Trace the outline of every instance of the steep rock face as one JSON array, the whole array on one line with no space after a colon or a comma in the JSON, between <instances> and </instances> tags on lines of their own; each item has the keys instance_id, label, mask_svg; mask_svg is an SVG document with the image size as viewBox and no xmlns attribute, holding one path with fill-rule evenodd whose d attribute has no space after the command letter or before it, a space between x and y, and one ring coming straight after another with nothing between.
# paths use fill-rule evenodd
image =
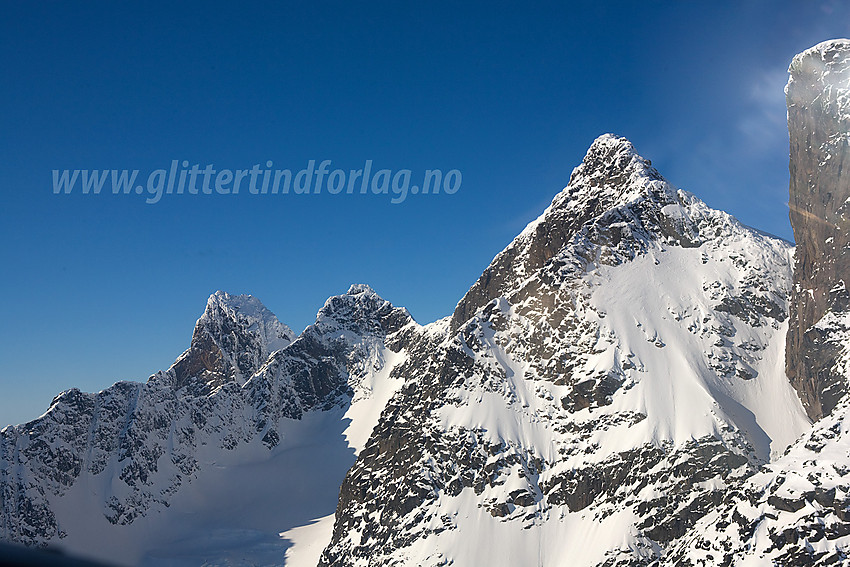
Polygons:
<instances>
[{"instance_id":1,"label":"steep rock face","mask_svg":"<svg viewBox=\"0 0 850 567\"><path fill-rule=\"evenodd\" d=\"M205 312L196 325L191 346L169 370L155 374L145 383L122 382L93 395L73 389L56 396L47 412L36 420L0 431L0 539L32 545L55 544L120 563L136 563L149 545L171 535L156 528L157 522L137 522L154 514L162 523L173 505L187 488L227 466L282 459L288 447L312 443L336 443L342 447L333 459L343 467L336 485L327 490L333 499L352 451L344 452L343 415L364 383L372 384L388 363L388 337L415 325L406 310L391 306L367 286L353 286L347 294L330 298L317 316L317 320L296 339L257 299L218 292L210 297ZM276 486L269 502L296 498L311 481L296 481L300 484ZM331 423L314 438L299 440L305 422ZM201 498L213 504L218 497L209 493ZM316 463L317 467L338 469L340 465ZM260 515L274 515L274 510L260 510ZM395 339L396 351L403 346Z\"/></svg>"},{"instance_id":2,"label":"steep rock face","mask_svg":"<svg viewBox=\"0 0 850 567\"><path fill-rule=\"evenodd\" d=\"M850 143L850 40L834 40L822 43L796 56L789 69L790 76L786 91L790 140L790 217L797 245L792 295L790 305L790 321L786 362L788 377L799 393L810 417L817 419L829 413L847 391L848 378L831 368L837 353L829 329L817 325L827 313L842 313L850 310L850 294L846 286L850 273Z\"/></svg>"},{"instance_id":3,"label":"steep rock face","mask_svg":"<svg viewBox=\"0 0 850 567\"><path fill-rule=\"evenodd\" d=\"M271 353L280 349L292 342L295 335L253 296L234 296L220 290L210 296L204 313L198 321L195 327L190 348L180 356L172 367L176 382L175 387L180 389L191 379L196 378L213 389L229 381L236 381L241 385L257 371Z\"/></svg>"},{"instance_id":4,"label":"steep rock face","mask_svg":"<svg viewBox=\"0 0 850 567\"><path fill-rule=\"evenodd\" d=\"M782 350L786 327L786 297L790 283L790 249L786 243L760 235L667 183L627 140L610 135L599 138L551 206L496 258L448 319L428 326L408 342L408 359L392 371L405 384L388 404L370 438L342 485L332 540L323 553L321 565L556 565L568 557L573 566L650 565L723 498L724 487L748 476L808 427L803 409L784 376Z\"/></svg>"}]
</instances>

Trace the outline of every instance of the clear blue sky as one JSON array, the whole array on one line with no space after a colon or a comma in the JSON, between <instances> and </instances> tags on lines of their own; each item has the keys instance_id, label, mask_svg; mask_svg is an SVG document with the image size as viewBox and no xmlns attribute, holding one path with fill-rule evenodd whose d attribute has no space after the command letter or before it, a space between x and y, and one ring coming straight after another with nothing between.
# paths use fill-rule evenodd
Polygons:
<instances>
[{"instance_id":1,"label":"clear blue sky","mask_svg":"<svg viewBox=\"0 0 850 567\"><path fill-rule=\"evenodd\" d=\"M41 414L55 394L72 386L95 392L120 379L143 379L168 365L188 346L193 325L214 289L254 294L298 332L309 323L328 296L345 292L351 282L365 282L423 323L444 317L492 259L560 190L594 138L607 131L626 136L670 181L759 228L790 239L787 215L787 143L783 89L786 67L794 54L824 39L850 36L850 13L838 2L574 2L569 6L478 4L321 3L317 6L201 3L187 6L93 2L89 3L6 3L0 29L2 86L0 98L2 321L0 329L0 424L21 422ZM311 158L351 170L372 159L376 168L411 169L415 178L429 168L462 171L462 186L456 194L413 198L394 206L384 195L176 195L149 206L138 195L53 195L52 169L139 169L144 173L169 166L173 159L237 169L272 160L277 168L302 169Z\"/></svg>"}]
</instances>

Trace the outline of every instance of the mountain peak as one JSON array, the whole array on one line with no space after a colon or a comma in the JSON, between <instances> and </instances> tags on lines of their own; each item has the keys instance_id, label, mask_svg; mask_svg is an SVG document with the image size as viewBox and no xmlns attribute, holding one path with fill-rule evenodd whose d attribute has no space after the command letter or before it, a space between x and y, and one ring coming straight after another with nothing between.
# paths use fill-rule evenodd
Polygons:
<instances>
[{"instance_id":1,"label":"mountain peak","mask_svg":"<svg viewBox=\"0 0 850 567\"><path fill-rule=\"evenodd\" d=\"M619 155L628 160L635 156L640 157L637 153L631 141L625 137L612 133L606 133L597 137L589 147L582 165L586 162L589 157L599 155L606 155L608 156ZM611 160L608 161L610 165L618 165L622 167L627 164L625 162L615 163Z\"/></svg>"},{"instance_id":2,"label":"mountain peak","mask_svg":"<svg viewBox=\"0 0 850 567\"><path fill-rule=\"evenodd\" d=\"M383 327L382 333L388 333L400 328L413 320L406 309L394 306L379 295L368 284L352 284L346 294L331 296L317 314L316 329L322 332L331 332L337 328L357 329L360 334L368 334L366 328L376 333L378 327Z\"/></svg>"},{"instance_id":3,"label":"mountain peak","mask_svg":"<svg viewBox=\"0 0 850 567\"><path fill-rule=\"evenodd\" d=\"M249 294L231 294L223 290L217 290L208 297L207 304L207 309L218 306L235 310L258 311L267 310L260 300Z\"/></svg>"},{"instance_id":4,"label":"mountain peak","mask_svg":"<svg viewBox=\"0 0 850 567\"><path fill-rule=\"evenodd\" d=\"M279 321L277 317L258 299L251 295L235 295L219 290L210 296L204 313L196 325L204 325L209 332L218 333L217 340L224 341L225 337L220 335L222 329L214 322L226 319L240 324L246 329L256 332L260 341L269 353L284 347L294 339L294 333L289 327Z\"/></svg>"},{"instance_id":5,"label":"mountain peak","mask_svg":"<svg viewBox=\"0 0 850 567\"><path fill-rule=\"evenodd\" d=\"M668 233L687 245L698 239L686 216L681 211L681 200L676 189L665 180L652 166L649 160L639 155L629 139L611 134L603 134L592 143L580 165L573 169L568 185L554 198L550 206L498 255L456 307L452 320L452 328L457 329L480 307L497 297L506 296L510 288L538 271L583 231L587 231L594 223L628 225L644 223L661 225L657 232ZM611 214L615 209L624 207L635 210ZM669 210L661 211L669 205L673 205ZM675 218L669 218L668 212Z\"/></svg>"},{"instance_id":6,"label":"mountain peak","mask_svg":"<svg viewBox=\"0 0 850 567\"><path fill-rule=\"evenodd\" d=\"M290 344L294 338L292 330L284 324L256 298L250 295L235 295L222 291L217 291L209 297L204 312L196 323L190 348L171 366L176 378L176 387L181 387L194 377L213 387L232 380L243 383L257 371L270 354Z\"/></svg>"},{"instance_id":7,"label":"mountain peak","mask_svg":"<svg viewBox=\"0 0 850 567\"><path fill-rule=\"evenodd\" d=\"M638 154L633 145L628 139L609 133L599 137L592 143L580 165L573 170L568 186L554 199L551 208L566 206L574 207L580 203L597 198L603 208L609 208L659 190L664 194L672 195L676 192L651 165L651 161Z\"/></svg>"},{"instance_id":8,"label":"mountain peak","mask_svg":"<svg viewBox=\"0 0 850 567\"><path fill-rule=\"evenodd\" d=\"M280 339L281 335L287 336L291 342L293 333L289 327L280 322L274 314L257 298L248 294L236 295L220 290L210 295L207 301L205 312L199 320L198 325L215 319L226 318L237 319L245 321L262 322L267 328L267 337L270 342L274 342Z\"/></svg>"},{"instance_id":9,"label":"mountain peak","mask_svg":"<svg viewBox=\"0 0 850 567\"><path fill-rule=\"evenodd\" d=\"M358 284L352 284L348 290L347 295L356 295L364 293L373 294L377 293L367 284L360 283Z\"/></svg>"}]
</instances>

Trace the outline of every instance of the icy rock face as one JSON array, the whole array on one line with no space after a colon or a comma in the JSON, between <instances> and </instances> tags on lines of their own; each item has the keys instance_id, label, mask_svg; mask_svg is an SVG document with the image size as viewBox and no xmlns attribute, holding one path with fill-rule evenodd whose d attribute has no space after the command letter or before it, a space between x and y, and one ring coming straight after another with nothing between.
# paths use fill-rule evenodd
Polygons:
<instances>
[{"instance_id":1,"label":"icy rock face","mask_svg":"<svg viewBox=\"0 0 850 567\"><path fill-rule=\"evenodd\" d=\"M787 243L758 234L666 182L626 139L606 135L595 141L562 194L499 255L462 300L452 317L424 328L408 341L408 359L392 371L405 384L389 402L371 437L342 484L332 540L322 555L321 565L518 565L559 564L567 557L572 566L650 565L724 499L724 487L741 481L799 436L809 425L802 407L783 374L783 354L791 251Z\"/></svg>"},{"instance_id":2,"label":"icy rock face","mask_svg":"<svg viewBox=\"0 0 850 567\"><path fill-rule=\"evenodd\" d=\"M145 383L122 382L93 395L72 388L56 397L45 414L36 420L0 431L0 539L37 546L75 537L81 526L98 524L88 513L117 526L130 524L154 512L165 510L178 492L202 471L201 451L209 462L251 442L270 451L286 436L285 421L300 420L307 413L347 407L359 383L375 372L388 336L413 323L408 313L389 304L367 286L353 286L346 295L329 298L312 325L296 338L255 298L218 292L211 296L194 332L191 346L169 370L154 375ZM84 490L85 509L75 507L62 523L58 510L73 507L73 491Z\"/></svg>"},{"instance_id":3,"label":"icy rock face","mask_svg":"<svg viewBox=\"0 0 850 567\"><path fill-rule=\"evenodd\" d=\"M797 244L786 359L788 377L800 395L810 417L817 419L829 413L847 391L848 376L836 372L832 365L837 353L830 329L818 324L827 313L842 313L850 311L850 294L846 287L850 271L850 127L850 40L832 40L820 44L796 56L789 69L790 77L786 89L790 143L790 218Z\"/></svg>"}]
</instances>

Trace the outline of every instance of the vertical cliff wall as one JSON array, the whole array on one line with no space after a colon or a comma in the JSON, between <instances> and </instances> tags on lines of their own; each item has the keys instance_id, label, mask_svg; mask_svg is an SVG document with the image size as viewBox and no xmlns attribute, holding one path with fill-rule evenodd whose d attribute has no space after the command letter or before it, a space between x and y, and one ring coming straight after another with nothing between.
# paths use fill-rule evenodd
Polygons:
<instances>
[{"instance_id":1,"label":"vertical cliff wall","mask_svg":"<svg viewBox=\"0 0 850 567\"><path fill-rule=\"evenodd\" d=\"M820 44L796 56L789 69L790 76L786 91L790 145L790 217L797 246L786 355L786 370L792 384L798 392L810 417L816 419L828 414L847 391L847 381L836 364L842 315L850 310L850 295L846 287L850 280L850 134L850 40L831 40Z\"/></svg>"}]
</instances>

